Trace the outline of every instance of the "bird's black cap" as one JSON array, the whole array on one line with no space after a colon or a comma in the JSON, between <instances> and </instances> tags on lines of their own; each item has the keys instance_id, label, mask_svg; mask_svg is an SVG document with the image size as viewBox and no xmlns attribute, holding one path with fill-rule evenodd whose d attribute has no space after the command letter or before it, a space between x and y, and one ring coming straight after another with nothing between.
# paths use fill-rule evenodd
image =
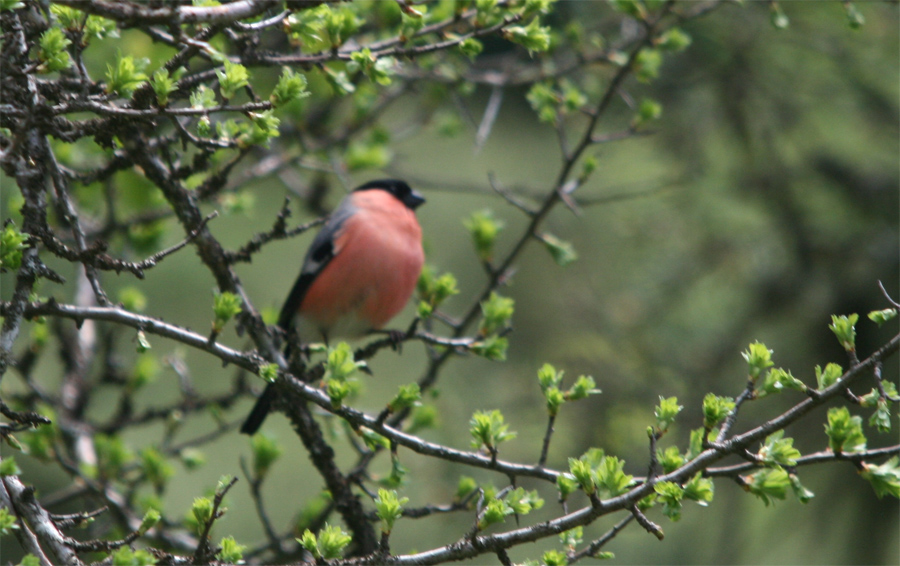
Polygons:
<instances>
[{"instance_id":1,"label":"bird's black cap","mask_svg":"<svg viewBox=\"0 0 900 566\"><path fill-rule=\"evenodd\" d=\"M370 181L356 188L353 192L358 191L377 189L384 190L391 194L399 200L409 208L413 210L425 202L424 197L416 191L412 190L406 182L394 179L383 179Z\"/></svg>"}]
</instances>

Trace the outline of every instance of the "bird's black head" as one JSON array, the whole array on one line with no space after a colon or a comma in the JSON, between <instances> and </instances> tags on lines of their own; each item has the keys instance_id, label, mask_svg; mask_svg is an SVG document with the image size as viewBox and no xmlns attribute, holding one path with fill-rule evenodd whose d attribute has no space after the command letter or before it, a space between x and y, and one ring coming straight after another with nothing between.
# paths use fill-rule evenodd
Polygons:
<instances>
[{"instance_id":1,"label":"bird's black head","mask_svg":"<svg viewBox=\"0 0 900 566\"><path fill-rule=\"evenodd\" d=\"M425 202L424 197L416 191L412 190L406 182L400 180L390 179L383 179L368 182L356 188L355 191L378 189L386 191L394 196L409 208L413 210Z\"/></svg>"}]
</instances>

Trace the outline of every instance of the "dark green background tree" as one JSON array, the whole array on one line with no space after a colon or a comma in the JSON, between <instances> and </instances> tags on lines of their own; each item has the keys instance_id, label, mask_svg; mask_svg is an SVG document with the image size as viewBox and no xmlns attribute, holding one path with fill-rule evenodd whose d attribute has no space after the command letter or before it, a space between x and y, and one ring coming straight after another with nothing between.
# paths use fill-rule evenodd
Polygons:
<instances>
[{"instance_id":1,"label":"dark green background tree","mask_svg":"<svg viewBox=\"0 0 900 566\"><path fill-rule=\"evenodd\" d=\"M898 563L897 321L900 193L897 3L670 2L661 0L554 3L546 0L133 2L0 0L0 156L4 226L0 243L0 410L0 529L4 562L89 563L114 554L118 563L294 562L307 560L434 563L473 557L479 562L585 563L613 552L618 563ZM407 334L397 352L383 335L351 345L373 375L361 374L340 345L314 354L305 370L283 359L273 317L293 281L317 220L356 184L388 176L406 179L429 199L420 212L429 266L411 308L393 323ZM288 403L251 442L235 430L265 382L274 379Z\"/></svg>"}]
</instances>

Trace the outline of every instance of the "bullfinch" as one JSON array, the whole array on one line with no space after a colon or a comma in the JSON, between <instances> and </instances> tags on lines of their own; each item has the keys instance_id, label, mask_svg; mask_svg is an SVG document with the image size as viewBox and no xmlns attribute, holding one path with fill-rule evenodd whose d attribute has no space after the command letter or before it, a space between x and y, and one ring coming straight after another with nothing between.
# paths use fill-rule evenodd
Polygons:
<instances>
[{"instance_id":1,"label":"bullfinch","mask_svg":"<svg viewBox=\"0 0 900 566\"><path fill-rule=\"evenodd\" d=\"M313 241L305 257L301 271L280 313L278 324L286 333L294 329L303 342L324 341L338 337L355 338L382 327L403 309L414 290L424 262L421 228L413 211L426 200L402 181L388 179L369 182L357 188L342 200ZM273 384L269 383L241 428L242 433L253 435L259 429L271 408L276 392Z\"/></svg>"}]
</instances>

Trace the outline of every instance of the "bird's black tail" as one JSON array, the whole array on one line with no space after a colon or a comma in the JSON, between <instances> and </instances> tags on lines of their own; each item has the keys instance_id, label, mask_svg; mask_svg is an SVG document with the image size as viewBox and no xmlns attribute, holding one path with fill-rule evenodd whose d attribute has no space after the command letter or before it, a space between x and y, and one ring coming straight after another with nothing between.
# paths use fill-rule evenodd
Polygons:
<instances>
[{"instance_id":1,"label":"bird's black tail","mask_svg":"<svg viewBox=\"0 0 900 566\"><path fill-rule=\"evenodd\" d=\"M271 409L272 401L274 400L276 393L274 385L270 383L266 387L262 394L258 399L252 410L240 429L241 434L254 435L259 429L263 423Z\"/></svg>"}]
</instances>

